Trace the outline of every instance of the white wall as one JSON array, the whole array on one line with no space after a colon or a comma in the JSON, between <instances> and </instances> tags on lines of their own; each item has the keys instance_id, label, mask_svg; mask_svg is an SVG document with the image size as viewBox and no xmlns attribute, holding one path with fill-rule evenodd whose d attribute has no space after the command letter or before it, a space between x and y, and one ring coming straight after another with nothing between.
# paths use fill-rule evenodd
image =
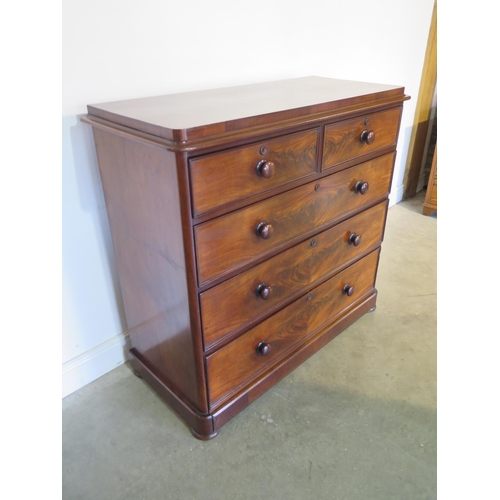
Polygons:
<instances>
[{"instance_id":1,"label":"white wall","mask_svg":"<svg viewBox=\"0 0 500 500\"><path fill-rule=\"evenodd\" d=\"M434 0L310 0L303 2L284 0L254 0L250 2L230 0L186 0L182 2L169 0L73 0L63 3L63 376L63 397L125 362L127 336L111 241L90 127L78 121L88 104L130 98L220 87L311 75L404 85L412 100L405 103L390 204L401 201L405 163Z\"/></svg>"}]
</instances>

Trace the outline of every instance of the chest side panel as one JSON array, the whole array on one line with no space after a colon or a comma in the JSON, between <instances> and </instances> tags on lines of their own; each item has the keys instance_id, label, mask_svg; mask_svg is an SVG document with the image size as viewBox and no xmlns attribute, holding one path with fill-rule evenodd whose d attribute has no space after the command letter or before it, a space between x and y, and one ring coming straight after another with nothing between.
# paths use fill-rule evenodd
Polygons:
<instances>
[{"instance_id":1,"label":"chest side panel","mask_svg":"<svg viewBox=\"0 0 500 500\"><path fill-rule=\"evenodd\" d=\"M93 129L108 213L131 344L148 362L158 375L163 380L183 399L201 410L205 405L203 373L197 366L191 326L181 212L175 159L175 155L164 149L124 138L98 129Z\"/></svg>"}]
</instances>

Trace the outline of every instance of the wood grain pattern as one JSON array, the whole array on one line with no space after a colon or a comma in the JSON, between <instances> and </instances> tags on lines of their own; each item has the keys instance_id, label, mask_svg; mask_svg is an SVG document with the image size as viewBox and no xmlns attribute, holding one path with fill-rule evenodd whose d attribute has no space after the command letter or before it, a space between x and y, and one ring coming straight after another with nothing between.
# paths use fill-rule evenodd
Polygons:
<instances>
[{"instance_id":1,"label":"wood grain pattern","mask_svg":"<svg viewBox=\"0 0 500 500\"><path fill-rule=\"evenodd\" d=\"M312 77L88 106L89 115L81 119L93 128L131 342L132 366L185 421L197 439L212 439L221 426L368 310L374 309L377 293L374 286L394 164L396 139L402 103L409 98L402 87Z\"/></svg>"},{"instance_id":2,"label":"wood grain pattern","mask_svg":"<svg viewBox=\"0 0 500 500\"><path fill-rule=\"evenodd\" d=\"M197 370L196 353L192 337L180 203L174 154L163 149L128 140L94 128L94 134L106 204L111 230L131 345L151 363L167 385L191 404L199 408L206 407L205 385L198 382L204 379L204 374Z\"/></svg>"},{"instance_id":3,"label":"wood grain pattern","mask_svg":"<svg viewBox=\"0 0 500 500\"><path fill-rule=\"evenodd\" d=\"M354 106L362 108L371 105L382 104L388 100L400 101L407 98L404 94L404 87L317 77L312 76L300 78L232 87L191 92L88 105L89 114L135 130L178 142L189 141L275 123L293 119L301 121L316 114L328 112L334 113Z\"/></svg>"},{"instance_id":4,"label":"wood grain pattern","mask_svg":"<svg viewBox=\"0 0 500 500\"><path fill-rule=\"evenodd\" d=\"M316 165L319 129L314 129L259 142L248 146L231 149L221 152L203 156L190 160L190 172L193 201L193 212L195 216L220 206L273 188L314 173ZM274 171L268 179L259 174L256 168L258 163L264 159L274 164Z\"/></svg>"},{"instance_id":5,"label":"wood grain pattern","mask_svg":"<svg viewBox=\"0 0 500 500\"><path fill-rule=\"evenodd\" d=\"M332 274L381 242L387 205L383 202L301 243L255 267L224 282L201 294L200 299L205 349L232 332L244 327L278 306L301 290L327 275ZM262 300L256 292L261 283L267 283L272 290L266 300ZM357 247L348 243L349 236L354 232L361 236L360 243Z\"/></svg>"},{"instance_id":6,"label":"wood grain pattern","mask_svg":"<svg viewBox=\"0 0 500 500\"><path fill-rule=\"evenodd\" d=\"M326 324L316 333L308 338L300 345L300 349L293 350L269 370L240 389L229 399L224 400L210 411L213 415L215 429L219 429L241 411L252 403L315 353L357 320L375 307L377 294L375 290L365 298L357 302L337 316L333 321Z\"/></svg>"},{"instance_id":7,"label":"wood grain pattern","mask_svg":"<svg viewBox=\"0 0 500 500\"><path fill-rule=\"evenodd\" d=\"M396 144L398 130L402 107L398 107L381 112L363 115L349 120L346 120L325 126L324 146L323 150L322 169L329 169L343 162L352 158L359 157L373 151ZM374 133L374 143L368 144L359 140L363 131L369 131Z\"/></svg>"},{"instance_id":8,"label":"wood grain pattern","mask_svg":"<svg viewBox=\"0 0 500 500\"><path fill-rule=\"evenodd\" d=\"M374 287L379 250L376 250L272 316L207 358L207 365L210 405L213 406L240 386L251 381L263 370L279 360L293 347L355 302L366 296ZM268 356L261 356L256 349L261 340L271 345ZM342 289L347 282L355 286L355 293L350 297L343 294Z\"/></svg>"},{"instance_id":9,"label":"wood grain pattern","mask_svg":"<svg viewBox=\"0 0 500 500\"><path fill-rule=\"evenodd\" d=\"M218 431L214 431L213 418L210 414L203 414L196 408L188 404L174 392L165 382L164 378L150 363L148 358L142 355L133 347L130 351L131 356L130 361L134 371L152 387L158 394L184 421L192 431L196 432L198 439L210 439Z\"/></svg>"},{"instance_id":10,"label":"wood grain pattern","mask_svg":"<svg viewBox=\"0 0 500 500\"><path fill-rule=\"evenodd\" d=\"M303 234L316 229L353 210L360 210L379 198L388 195L395 155L391 153L305 185L195 227L195 237L198 267L198 276L200 284L240 266ZM274 230L273 236L268 239L261 239L254 230L261 221L265 221L273 226ZM369 183L369 190L365 196L354 192L354 187L360 179Z\"/></svg>"}]
</instances>

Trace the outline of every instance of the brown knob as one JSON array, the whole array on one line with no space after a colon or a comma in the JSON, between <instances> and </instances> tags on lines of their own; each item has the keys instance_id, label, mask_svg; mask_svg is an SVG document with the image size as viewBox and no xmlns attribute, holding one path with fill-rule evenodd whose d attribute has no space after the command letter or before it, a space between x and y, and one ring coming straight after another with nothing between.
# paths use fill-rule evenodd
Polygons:
<instances>
[{"instance_id":1,"label":"brown knob","mask_svg":"<svg viewBox=\"0 0 500 500\"><path fill-rule=\"evenodd\" d=\"M347 284L343 286L342 293L350 297L351 296L353 295L354 291L354 286L350 285L351 284Z\"/></svg>"},{"instance_id":2,"label":"brown knob","mask_svg":"<svg viewBox=\"0 0 500 500\"><path fill-rule=\"evenodd\" d=\"M265 342L266 341L261 341L258 345L256 350L258 354L262 355L263 356L267 356L269 353L271 348L270 344Z\"/></svg>"},{"instance_id":3,"label":"brown knob","mask_svg":"<svg viewBox=\"0 0 500 500\"><path fill-rule=\"evenodd\" d=\"M348 239L348 243L351 244L356 247L357 246L359 245L361 240L361 236L355 233L351 233L351 234Z\"/></svg>"},{"instance_id":4,"label":"brown knob","mask_svg":"<svg viewBox=\"0 0 500 500\"><path fill-rule=\"evenodd\" d=\"M368 191L369 187L369 186L368 182L365 182L360 180L356 182L354 189L355 192L360 194L363 195Z\"/></svg>"},{"instance_id":5,"label":"brown knob","mask_svg":"<svg viewBox=\"0 0 500 500\"><path fill-rule=\"evenodd\" d=\"M272 177L274 175L275 171L275 165L272 161L262 160L257 163L256 170L258 175L267 179Z\"/></svg>"},{"instance_id":6,"label":"brown knob","mask_svg":"<svg viewBox=\"0 0 500 500\"><path fill-rule=\"evenodd\" d=\"M360 141L370 145L374 142L375 136L374 131L363 130L360 136Z\"/></svg>"},{"instance_id":7,"label":"brown knob","mask_svg":"<svg viewBox=\"0 0 500 500\"><path fill-rule=\"evenodd\" d=\"M272 235L274 231L274 229L272 225L267 223L268 222L260 222L256 227L256 234L262 238L263 239L269 239Z\"/></svg>"},{"instance_id":8,"label":"brown knob","mask_svg":"<svg viewBox=\"0 0 500 500\"><path fill-rule=\"evenodd\" d=\"M271 286L266 284L267 283L262 283L260 284L259 284L256 290L256 294L263 300L267 300L271 294L272 288Z\"/></svg>"}]
</instances>

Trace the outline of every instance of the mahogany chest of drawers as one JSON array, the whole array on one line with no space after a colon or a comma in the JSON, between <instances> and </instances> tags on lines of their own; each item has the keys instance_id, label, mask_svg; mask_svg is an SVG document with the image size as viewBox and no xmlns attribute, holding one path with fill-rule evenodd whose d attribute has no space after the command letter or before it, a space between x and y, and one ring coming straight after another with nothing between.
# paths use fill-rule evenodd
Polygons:
<instances>
[{"instance_id":1,"label":"mahogany chest of drawers","mask_svg":"<svg viewBox=\"0 0 500 500\"><path fill-rule=\"evenodd\" d=\"M91 105L83 120L92 125L131 342L131 361L136 374L148 382L185 421L195 436L204 440L216 436L220 427L362 315L376 307L375 279L385 223L403 101L407 99L403 87L309 77L230 88Z\"/></svg>"}]
</instances>

